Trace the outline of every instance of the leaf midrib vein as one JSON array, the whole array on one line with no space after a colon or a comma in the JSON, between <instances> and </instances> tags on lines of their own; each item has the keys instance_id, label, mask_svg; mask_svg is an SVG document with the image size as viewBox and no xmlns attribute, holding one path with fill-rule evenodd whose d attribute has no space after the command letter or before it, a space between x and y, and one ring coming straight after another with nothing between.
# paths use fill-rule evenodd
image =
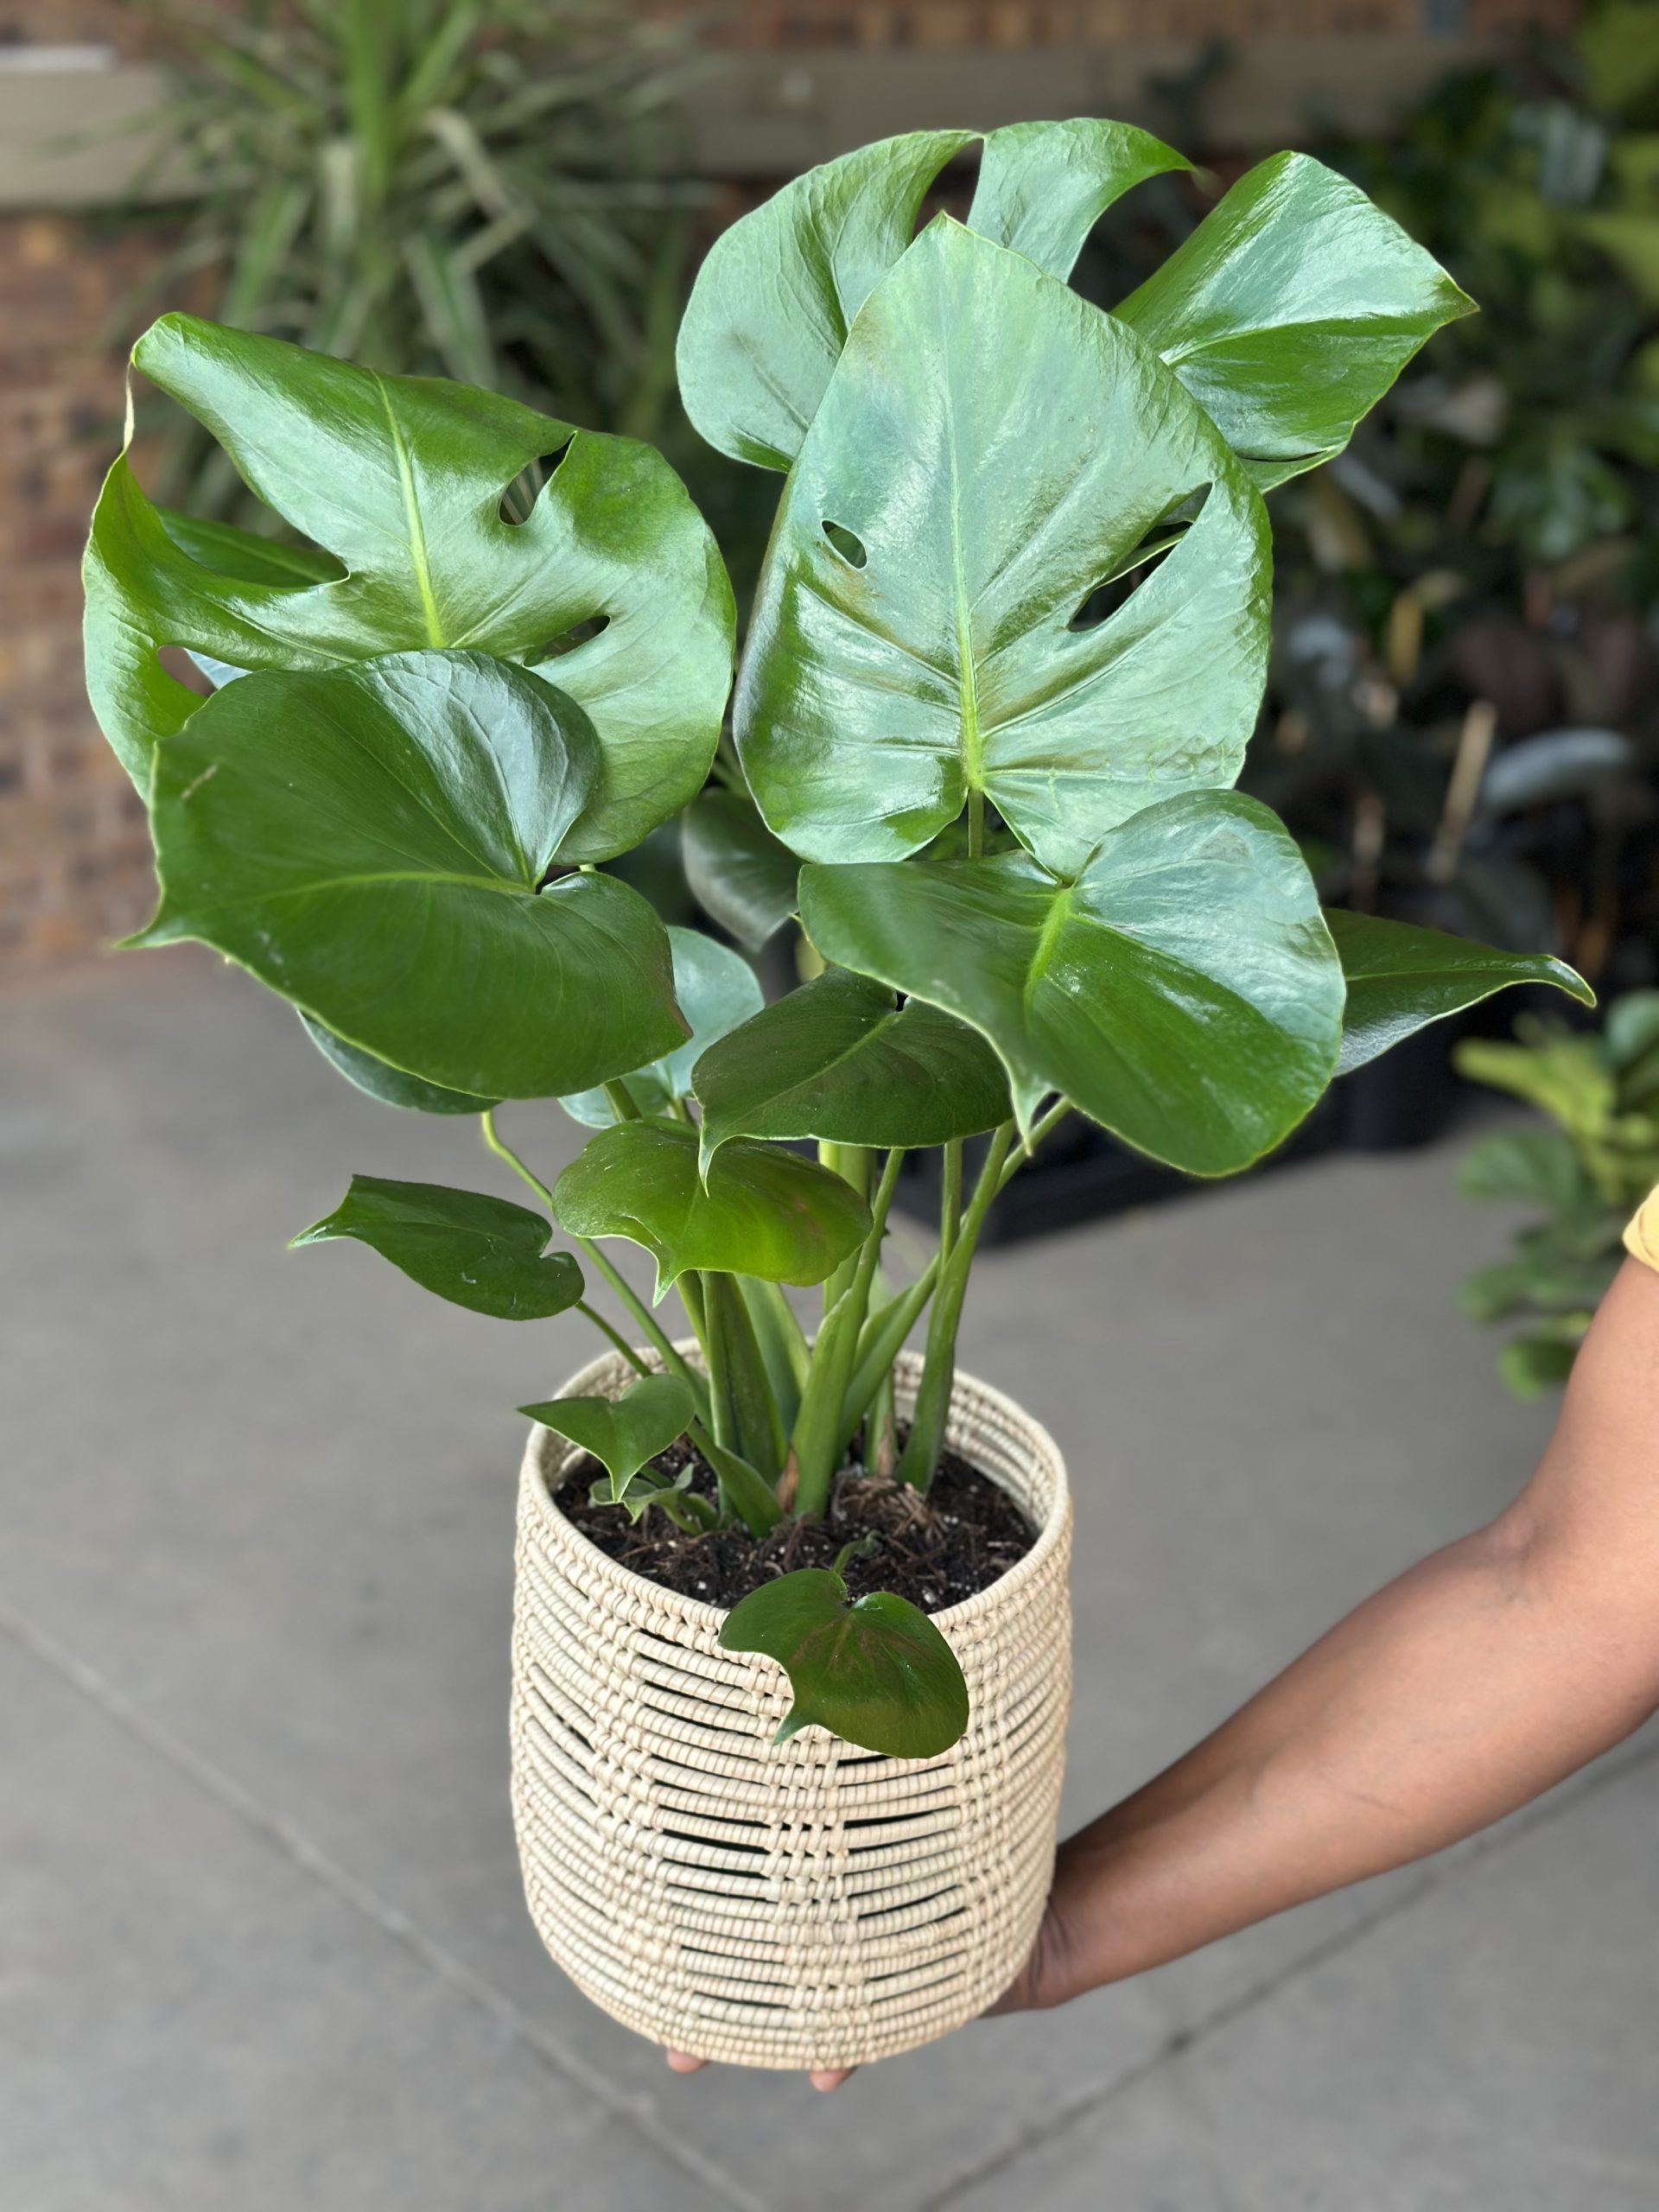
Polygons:
<instances>
[{"instance_id":1,"label":"leaf midrib vein","mask_svg":"<svg viewBox=\"0 0 1659 2212\"><path fill-rule=\"evenodd\" d=\"M403 493L410 550L429 643L433 648L442 648L446 641L434 594L428 549L409 454L383 376L372 372L388 429Z\"/></svg>"}]
</instances>

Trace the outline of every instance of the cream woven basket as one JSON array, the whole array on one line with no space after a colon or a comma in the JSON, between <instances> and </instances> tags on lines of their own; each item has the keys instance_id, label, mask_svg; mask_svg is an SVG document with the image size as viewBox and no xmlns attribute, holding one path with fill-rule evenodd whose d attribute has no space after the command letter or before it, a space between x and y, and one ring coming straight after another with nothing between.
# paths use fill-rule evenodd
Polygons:
<instances>
[{"instance_id":1,"label":"cream woven basket","mask_svg":"<svg viewBox=\"0 0 1659 2212\"><path fill-rule=\"evenodd\" d=\"M995 1389L959 1376L947 1436L951 1446L1003 1485L1040 1532L1033 1550L993 1586L934 1617L962 1662L972 1703L969 1731L942 1758L908 1762L867 1755L814 1726L775 1750L770 1741L791 1700L786 1675L772 1659L720 1650L721 1611L646 1581L600 1552L550 1503L574 1447L537 1427L523 1462L518 1514L512 1712L512 1798L529 1910L553 1960L607 2012L653 2041L712 2060L785 2069L865 2064L940 2037L981 2012L1012 1981L1035 1939L1052 1870L1070 1687L1070 1502L1062 1457L1045 1431ZM616 1395L632 1371L611 1354L570 1378L560 1394ZM901 1413L912 1402L920 1362L901 1353L896 1377Z\"/></svg>"}]
</instances>

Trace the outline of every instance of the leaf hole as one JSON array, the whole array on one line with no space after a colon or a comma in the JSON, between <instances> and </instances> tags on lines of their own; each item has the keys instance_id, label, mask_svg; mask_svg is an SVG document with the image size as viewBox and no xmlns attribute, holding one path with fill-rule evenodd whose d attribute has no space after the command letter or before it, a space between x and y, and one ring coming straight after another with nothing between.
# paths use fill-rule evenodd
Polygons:
<instances>
[{"instance_id":1,"label":"leaf hole","mask_svg":"<svg viewBox=\"0 0 1659 2212\"><path fill-rule=\"evenodd\" d=\"M569 653L602 634L609 627L611 616L601 613L582 619L527 656L527 664L533 667Z\"/></svg>"},{"instance_id":2,"label":"leaf hole","mask_svg":"<svg viewBox=\"0 0 1659 2212\"><path fill-rule=\"evenodd\" d=\"M563 445L528 462L505 487L498 507L499 518L505 524L518 526L528 521L544 486L563 462L573 441L568 437Z\"/></svg>"},{"instance_id":3,"label":"leaf hole","mask_svg":"<svg viewBox=\"0 0 1659 2212\"><path fill-rule=\"evenodd\" d=\"M1205 506L1212 486L1208 482L1166 508L1130 550L1086 594L1065 626L1075 634L1095 630L1116 614L1179 543Z\"/></svg>"},{"instance_id":4,"label":"leaf hole","mask_svg":"<svg viewBox=\"0 0 1659 2212\"><path fill-rule=\"evenodd\" d=\"M852 531L838 523L825 518L821 526L824 537L836 552L853 569L861 570L867 565L868 553L862 541Z\"/></svg>"}]
</instances>

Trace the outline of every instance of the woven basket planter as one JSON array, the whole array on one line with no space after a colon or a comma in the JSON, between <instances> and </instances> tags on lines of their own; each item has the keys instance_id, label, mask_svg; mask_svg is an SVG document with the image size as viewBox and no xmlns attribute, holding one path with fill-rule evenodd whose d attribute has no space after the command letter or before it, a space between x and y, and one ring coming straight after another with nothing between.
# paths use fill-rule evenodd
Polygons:
<instances>
[{"instance_id":1,"label":"woven basket planter","mask_svg":"<svg viewBox=\"0 0 1659 2212\"><path fill-rule=\"evenodd\" d=\"M1070 1687L1070 1503L1063 1463L1052 1439L1006 1397L967 1376L957 1378L948 1442L1014 1496L1039 1533L1031 1553L988 1590L934 1617L963 1664L972 1706L967 1734L942 1758L907 1762L868 1755L812 1727L774 1750L770 1739L791 1703L786 1675L772 1659L720 1650L721 1611L648 1582L598 1551L556 1511L550 1499L575 1447L537 1427L524 1460L518 1513L512 1719L513 1811L530 1911L554 1961L605 2012L653 2041L712 2060L788 2069L865 2064L941 2037L979 2013L1009 1985L1035 1939L1052 1870ZM612 1354L573 1376L560 1395L618 1393L632 1371ZM896 1372L900 1412L912 1402L920 1362L903 1353Z\"/></svg>"}]
</instances>

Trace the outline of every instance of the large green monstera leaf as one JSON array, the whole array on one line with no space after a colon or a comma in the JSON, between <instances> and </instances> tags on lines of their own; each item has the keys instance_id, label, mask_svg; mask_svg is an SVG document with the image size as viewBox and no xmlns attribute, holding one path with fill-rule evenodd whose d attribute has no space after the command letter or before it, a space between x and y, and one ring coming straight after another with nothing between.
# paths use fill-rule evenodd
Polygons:
<instances>
[{"instance_id":1,"label":"large green monstera leaf","mask_svg":"<svg viewBox=\"0 0 1659 2212\"><path fill-rule=\"evenodd\" d=\"M984 1034L1008 1069L1016 1115L1027 1128L1044 1096L1056 1091L1142 1152L1195 1174L1234 1173L1282 1141L1326 1088L1338 1058L1344 999L1343 974L1306 867L1283 826L1259 803L1230 792L1188 794L1147 810L1108 836L1074 882L1058 881L1021 854L950 862L804 868L801 879L803 925L824 956L949 1011Z\"/></svg>"},{"instance_id":2,"label":"large green monstera leaf","mask_svg":"<svg viewBox=\"0 0 1659 2212\"><path fill-rule=\"evenodd\" d=\"M697 791L713 753L729 681L734 617L729 585L710 535L667 463L640 442L579 430L505 398L440 379L389 377L282 342L175 315L158 321L134 350L134 365L211 429L256 494L325 553L283 549L226 526L184 524L148 501L124 455L111 471L96 512L86 566L88 686L104 732L140 789L147 791L155 744L183 726L200 700L157 662L157 647L181 646L237 670L327 670L405 649L467 647L547 670L591 717L600 745L598 785L563 860L602 860L632 845ZM524 521L503 519L502 495L523 470L560 456Z\"/></svg>"},{"instance_id":3,"label":"large green monstera leaf","mask_svg":"<svg viewBox=\"0 0 1659 2212\"><path fill-rule=\"evenodd\" d=\"M1261 163L1239 181L1156 273L1113 311L1151 343L1218 426L1264 490L1330 458L1347 445L1354 427L1433 332L1474 305L1427 252L1352 183L1306 155L1284 153Z\"/></svg>"},{"instance_id":4,"label":"large green monstera leaf","mask_svg":"<svg viewBox=\"0 0 1659 2212\"><path fill-rule=\"evenodd\" d=\"M1156 275L1113 312L1141 330L1217 423L1263 489L1332 456L1428 335L1472 304L1437 264L1351 181L1304 154L1277 154L1245 175ZM682 326L678 366L687 411L708 441L734 458L785 469L798 454L858 308L908 246L923 199L946 164L976 143L976 132L942 130L881 141L807 173L731 227L708 256ZM1124 124L1089 118L1014 125L985 136L968 226L1065 279L1094 221L1118 196L1148 176L1191 165L1157 139Z\"/></svg>"},{"instance_id":5,"label":"large green monstera leaf","mask_svg":"<svg viewBox=\"0 0 1659 2212\"><path fill-rule=\"evenodd\" d=\"M582 1090L672 1051L687 1034L674 1002L669 940L650 905L622 882L595 874L547 874L597 775L597 745L582 710L537 677L483 654L417 652L329 673L261 673L231 683L157 747L151 812L162 897L143 943L197 938L238 962L351 1047L442 1088L488 1100Z\"/></svg>"},{"instance_id":6,"label":"large green monstera leaf","mask_svg":"<svg viewBox=\"0 0 1659 2212\"><path fill-rule=\"evenodd\" d=\"M1040 861L1069 874L1116 823L1171 793L1233 782L1257 712L1268 644L1268 530L1262 502L1212 424L1144 344L1026 259L939 217L865 302L791 472L759 589L737 697L736 737L751 788L772 830L807 859L835 862L895 859L919 849L982 791ZM1088 605L1099 587L1155 561L1137 589L1100 620Z\"/></svg>"},{"instance_id":7,"label":"large green monstera leaf","mask_svg":"<svg viewBox=\"0 0 1659 2212\"><path fill-rule=\"evenodd\" d=\"M681 327L677 359L682 397L690 419L709 442L734 458L778 469L788 468L823 397L849 328L863 302L909 245L924 196L948 162L981 138L964 130L916 132L876 143L805 173L720 236L703 263ZM1061 279L1068 276L1093 221L1122 194L1153 174L1190 166L1182 156L1143 131L1118 123L1085 119L1014 125L984 136L979 181L968 221L976 231L1018 251Z\"/></svg>"}]
</instances>

